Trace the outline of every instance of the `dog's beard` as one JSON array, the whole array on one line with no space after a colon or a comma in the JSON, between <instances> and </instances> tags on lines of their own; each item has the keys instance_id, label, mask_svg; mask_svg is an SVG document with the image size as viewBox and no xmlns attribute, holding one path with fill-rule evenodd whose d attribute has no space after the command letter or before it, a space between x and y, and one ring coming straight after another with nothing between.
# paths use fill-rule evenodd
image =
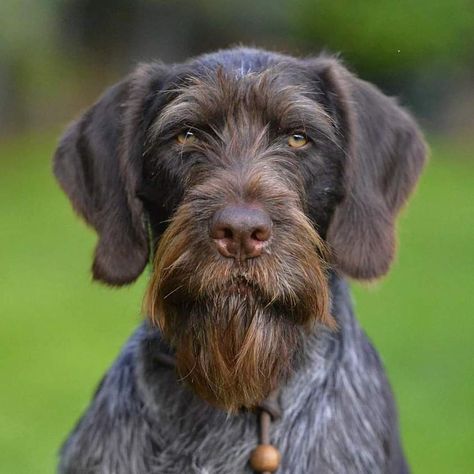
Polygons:
<instances>
[{"instance_id":1,"label":"dog's beard","mask_svg":"<svg viewBox=\"0 0 474 474\"><path fill-rule=\"evenodd\" d=\"M190 385L198 395L212 404L228 411L234 411L242 407L254 407L290 375L295 354L302 344L306 331L318 321L331 327L335 323L329 313L328 287L322 258L323 246L316 232L301 212L296 210L292 218L295 238L282 240L289 242L288 249L281 245L278 250L279 259L269 254L248 261L245 268L237 267L232 259L226 259L198 251L189 232L192 215L188 206L183 204L160 241L155 258L155 266L145 302L145 309L153 322L159 325L165 337L176 352L177 369L180 377Z\"/></svg>"},{"instance_id":2,"label":"dog's beard","mask_svg":"<svg viewBox=\"0 0 474 474\"><path fill-rule=\"evenodd\" d=\"M226 296L215 296L210 302L195 302L186 313L186 308L169 308L163 313L165 333L176 350L177 369L182 379L189 383L198 395L212 404L229 411L234 411L241 407L252 407L267 396L288 373L291 359L302 338L301 327L292 323L286 318L271 310L263 308L253 297L235 294Z\"/></svg>"}]
</instances>

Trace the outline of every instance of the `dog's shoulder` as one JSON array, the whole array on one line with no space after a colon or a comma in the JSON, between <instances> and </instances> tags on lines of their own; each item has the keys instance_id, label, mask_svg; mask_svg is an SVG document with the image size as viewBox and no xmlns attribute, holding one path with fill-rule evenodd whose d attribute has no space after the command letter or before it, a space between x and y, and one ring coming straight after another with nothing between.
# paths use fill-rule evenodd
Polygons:
<instances>
[{"instance_id":1,"label":"dog's shoulder","mask_svg":"<svg viewBox=\"0 0 474 474\"><path fill-rule=\"evenodd\" d=\"M86 412L78 422L70 435L61 448L61 464L59 468L59 473L81 473L98 472L97 467L102 472L123 472L123 466L128 465L124 458L127 454L116 448L126 445L136 444L135 449L130 449L131 453L140 452L143 447L143 439L136 439L135 434L146 432L146 421L143 410L144 405L136 381L136 361L139 345L144 336L145 329L141 325L130 338L113 364L97 387L93 399Z\"/></svg>"}]
</instances>

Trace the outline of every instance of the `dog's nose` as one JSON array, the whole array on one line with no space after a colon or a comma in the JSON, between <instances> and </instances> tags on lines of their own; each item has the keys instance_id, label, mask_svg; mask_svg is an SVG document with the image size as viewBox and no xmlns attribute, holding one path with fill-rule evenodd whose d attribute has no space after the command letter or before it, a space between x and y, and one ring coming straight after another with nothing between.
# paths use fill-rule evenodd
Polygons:
<instances>
[{"instance_id":1,"label":"dog's nose","mask_svg":"<svg viewBox=\"0 0 474 474\"><path fill-rule=\"evenodd\" d=\"M258 257L262 253L262 249L271 237L272 229L272 222L268 214L262 209L258 207L245 205L236 205L223 208L214 215L210 228L210 235L216 244L218 250L223 256L235 258L242 262L247 259Z\"/></svg>"}]
</instances>

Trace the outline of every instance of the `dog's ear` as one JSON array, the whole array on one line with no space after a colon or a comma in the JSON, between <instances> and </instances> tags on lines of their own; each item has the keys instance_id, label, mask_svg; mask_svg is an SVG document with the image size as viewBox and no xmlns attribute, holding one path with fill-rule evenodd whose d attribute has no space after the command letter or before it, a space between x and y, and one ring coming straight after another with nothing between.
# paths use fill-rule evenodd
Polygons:
<instances>
[{"instance_id":1,"label":"dog's ear","mask_svg":"<svg viewBox=\"0 0 474 474\"><path fill-rule=\"evenodd\" d=\"M317 69L320 84L343 139L346 152L345 177L345 198L336 208L328 230L327 240L332 250L334 262L339 270L351 277L363 280L375 279L387 273L395 254L396 246L395 223L397 215L413 190L426 159L426 147L418 128L411 116L397 104L395 100L386 96L374 86L357 78L334 59L321 59L313 62L313 67Z\"/></svg>"},{"instance_id":2,"label":"dog's ear","mask_svg":"<svg viewBox=\"0 0 474 474\"><path fill-rule=\"evenodd\" d=\"M122 285L134 281L142 272L148 260L149 252L149 243L147 227L143 215L143 206L136 193L141 177L142 157L144 144L146 111L159 87L159 78L164 75L164 65L140 66L135 73L106 91L100 99L76 121L70 125L60 142L54 157L54 172L62 187L70 199L75 210L97 231L99 239L95 251L92 269L94 279L113 285Z\"/></svg>"}]
</instances>

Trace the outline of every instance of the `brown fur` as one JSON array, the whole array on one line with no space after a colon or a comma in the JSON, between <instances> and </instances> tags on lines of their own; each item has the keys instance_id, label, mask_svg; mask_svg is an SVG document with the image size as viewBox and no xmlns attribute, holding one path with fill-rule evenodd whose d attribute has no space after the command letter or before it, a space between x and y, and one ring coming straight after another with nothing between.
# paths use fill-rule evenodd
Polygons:
<instances>
[{"instance_id":1,"label":"brown fur","mask_svg":"<svg viewBox=\"0 0 474 474\"><path fill-rule=\"evenodd\" d=\"M291 224L286 228L276 229L278 245L257 259L249 260L245 266L239 267L230 259L217 258L199 242L194 242L192 230L201 213L212 214L223 190L230 190L226 200L233 200L232 185L224 176L209 178L195 187L180 206L161 240L155 257L154 268L145 303L145 311L161 329L176 351L178 372L202 398L228 410L254 406L265 397L288 375L293 356L300 345L304 331L316 322L334 326L329 310L328 291L323 257L324 245L311 224L303 214L298 195L276 179L254 169L246 183L244 194L244 201L267 202L267 209L274 215L281 213Z\"/></svg>"}]
</instances>

